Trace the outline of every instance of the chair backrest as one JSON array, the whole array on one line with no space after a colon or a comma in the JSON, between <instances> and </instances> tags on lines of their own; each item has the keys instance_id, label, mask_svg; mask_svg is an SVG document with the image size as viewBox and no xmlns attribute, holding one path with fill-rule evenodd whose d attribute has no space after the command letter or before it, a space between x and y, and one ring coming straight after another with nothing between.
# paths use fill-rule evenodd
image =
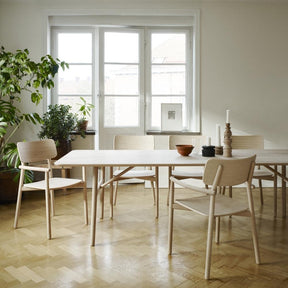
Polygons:
<instances>
[{"instance_id":1,"label":"chair backrest","mask_svg":"<svg viewBox=\"0 0 288 288\"><path fill-rule=\"evenodd\" d=\"M240 136L232 135L232 149L264 149L264 137L260 135L248 135Z\"/></svg>"},{"instance_id":2,"label":"chair backrest","mask_svg":"<svg viewBox=\"0 0 288 288\"><path fill-rule=\"evenodd\" d=\"M28 142L18 142L17 145L19 156L22 163L26 163L39 162L56 157L57 153L56 145L55 144L54 140L50 139L46 139L44 140Z\"/></svg>"},{"instance_id":3,"label":"chair backrest","mask_svg":"<svg viewBox=\"0 0 288 288\"><path fill-rule=\"evenodd\" d=\"M241 158L235 159L231 158L227 159L216 159L218 158L209 159L206 164L203 177L203 181L206 185L227 186L232 186L241 184L246 182L251 183L255 164L256 155L246 158ZM218 178L214 183L216 174L220 173Z\"/></svg>"},{"instance_id":4,"label":"chair backrest","mask_svg":"<svg viewBox=\"0 0 288 288\"><path fill-rule=\"evenodd\" d=\"M172 150L176 149L176 145L193 145L195 150L199 150L200 151L203 145L206 145L206 136L186 135L170 135L169 138L169 149Z\"/></svg>"},{"instance_id":5,"label":"chair backrest","mask_svg":"<svg viewBox=\"0 0 288 288\"><path fill-rule=\"evenodd\" d=\"M114 144L113 146L115 150L127 150L125 149L134 150L154 150L154 136L152 135L116 135L114 138Z\"/></svg>"}]
</instances>

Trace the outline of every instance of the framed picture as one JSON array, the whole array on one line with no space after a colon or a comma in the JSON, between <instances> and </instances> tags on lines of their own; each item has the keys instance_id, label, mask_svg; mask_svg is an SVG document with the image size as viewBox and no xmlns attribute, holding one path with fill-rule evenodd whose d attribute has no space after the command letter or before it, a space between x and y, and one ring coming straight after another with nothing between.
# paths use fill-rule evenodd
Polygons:
<instances>
[{"instance_id":1,"label":"framed picture","mask_svg":"<svg viewBox=\"0 0 288 288\"><path fill-rule=\"evenodd\" d=\"M162 103L161 106L161 130L164 131L180 131L183 129L182 122L182 104L180 103Z\"/></svg>"}]
</instances>

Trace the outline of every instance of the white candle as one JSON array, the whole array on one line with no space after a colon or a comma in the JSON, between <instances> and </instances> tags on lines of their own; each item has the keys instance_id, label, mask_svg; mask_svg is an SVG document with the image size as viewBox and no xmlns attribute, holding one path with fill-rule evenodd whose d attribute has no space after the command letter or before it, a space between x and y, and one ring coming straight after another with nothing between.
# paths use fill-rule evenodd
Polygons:
<instances>
[{"instance_id":1,"label":"white candle","mask_svg":"<svg viewBox=\"0 0 288 288\"><path fill-rule=\"evenodd\" d=\"M230 110L226 110L226 123L230 123Z\"/></svg>"},{"instance_id":2,"label":"white candle","mask_svg":"<svg viewBox=\"0 0 288 288\"><path fill-rule=\"evenodd\" d=\"M219 146L217 147L221 146L221 138L220 125L218 124L216 124L216 146Z\"/></svg>"},{"instance_id":3,"label":"white candle","mask_svg":"<svg viewBox=\"0 0 288 288\"><path fill-rule=\"evenodd\" d=\"M211 146L211 137L207 137L207 146Z\"/></svg>"}]
</instances>

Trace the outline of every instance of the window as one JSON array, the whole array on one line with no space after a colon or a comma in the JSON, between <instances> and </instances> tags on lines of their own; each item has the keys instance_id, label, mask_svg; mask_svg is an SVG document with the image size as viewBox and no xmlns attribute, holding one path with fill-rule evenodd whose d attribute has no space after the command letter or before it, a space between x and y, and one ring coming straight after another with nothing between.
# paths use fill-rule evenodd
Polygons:
<instances>
[{"instance_id":1,"label":"window","mask_svg":"<svg viewBox=\"0 0 288 288\"><path fill-rule=\"evenodd\" d=\"M147 120L150 121L147 126L152 130L161 130L161 104L175 103L182 104L182 130L191 130L190 119L192 101L191 100L192 96L191 86L188 84L192 81L191 68L192 64L190 56L192 52L191 45L190 29L185 30L181 29L178 30L168 29L157 30L153 29L149 29L148 32L147 47L148 51L147 52L148 58L146 59L147 67L147 85L146 89L148 98L150 97Z\"/></svg>"},{"instance_id":2,"label":"window","mask_svg":"<svg viewBox=\"0 0 288 288\"><path fill-rule=\"evenodd\" d=\"M141 121L139 116L140 110L139 88L140 80L139 45L139 33L132 30L127 30L123 31L119 30L113 31L108 30L103 32L103 47L100 43L104 50L104 60L102 65L100 65L100 72L102 67L102 69L104 76L103 90L104 100L104 127L135 127L139 126Z\"/></svg>"},{"instance_id":3,"label":"window","mask_svg":"<svg viewBox=\"0 0 288 288\"><path fill-rule=\"evenodd\" d=\"M99 125L100 135L102 130L108 129L123 133L124 129L135 129L135 133L151 131L161 131L161 104L175 104L181 108L182 126L182 131L200 132L199 89L199 74L197 67L200 58L196 56L196 36L195 21L193 17L120 17L113 19L113 27L106 27L100 23L106 17L87 18L87 25L80 28L73 25L73 17L69 16L66 27L56 26L57 22L65 23L65 17L50 16L53 46L52 55L69 63L70 67L67 71L58 73L58 80L52 96L52 103L70 104L76 110L81 96L97 107L99 119L94 119L95 115L90 119L89 126L95 128ZM84 17L80 19L75 19L75 23L80 22L86 23ZM173 26L169 26L169 22L173 22ZM144 22L149 24L143 26Z\"/></svg>"},{"instance_id":4,"label":"window","mask_svg":"<svg viewBox=\"0 0 288 288\"><path fill-rule=\"evenodd\" d=\"M93 92L93 73L93 32L86 31L68 30L61 29L53 31L54 35L53 39L55 44L54 51L56 57L58 57L62 62L63 60L69 64L69 68L64 71L60 69L58 75L54 95L54 99L53 103L69 105L72 107L71 111L75 113L79 108L78 104L81 104L80 96L82 97L89 103L93 103L95 99ZM93 127L92 117L91 115L87 127Z\"/></svg>"}]
</instances>

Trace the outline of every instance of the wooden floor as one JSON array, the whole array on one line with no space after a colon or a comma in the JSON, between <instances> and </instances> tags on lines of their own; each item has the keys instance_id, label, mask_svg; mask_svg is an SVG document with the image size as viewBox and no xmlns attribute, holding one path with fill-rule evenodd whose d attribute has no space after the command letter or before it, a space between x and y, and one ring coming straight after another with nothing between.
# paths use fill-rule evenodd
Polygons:
<instances>
[{"instance_id":1,"label":"wooden floor","mask_svg":"<svg viewBox=\"0 0 288 288\"><path fill-rule=\"evenodd\" d=\"M166 189L160 191L160 217L156 221L154 217L154 208L150 189L144 189L142 184L120 186L117 205L114 212L114 220L109 220L109 208L107 200L104 220L97 222L96 247L90 247L90 226L85 226L82 207L82 193L78 190L67 191L66 195L62 192L56 194L56 215L52 222L53 240L46 240L46 233L43 194L27 192L23 200L18 230L12 229L15 208L15 204L0 205L0 287L146 287L177 287L181 288L196 287L254 287L288 287L288 232L287 221L279 216L274 221L272 207L272 189L266 188L264 192L264 205L261 209L257 188L254 192L262 265L255 265L249 221L243 217L222 218L221 226L221 245L213 244L211 280L204 280L204 265L206 238L207 218L184 211L175 211L175 232L173 256L167 257L167 232L168 210L166 203ZM245 197L244 190L234 189L234 197ZM178 196L186 194L185 190L177 189ZM279 192L279 212L281 209ZM109 192L106 196L108 201Z\"/></svg>"}]
</instances>

